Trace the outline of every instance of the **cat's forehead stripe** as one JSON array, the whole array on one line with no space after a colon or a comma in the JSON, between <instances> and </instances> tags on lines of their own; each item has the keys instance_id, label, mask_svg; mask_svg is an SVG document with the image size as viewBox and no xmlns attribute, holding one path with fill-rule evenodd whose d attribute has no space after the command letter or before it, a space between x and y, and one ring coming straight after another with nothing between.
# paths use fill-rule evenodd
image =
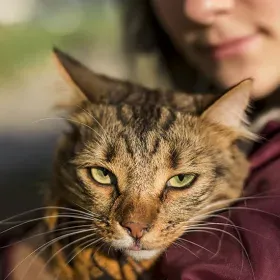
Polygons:
<instances>
[{"instance_id":1,"label":"cat's forehead stripe","mask_svg":"<svg viewBox=\"0 0 280 280\"><path fill-rule=\"evenodd\" d=\"M174 149L173 149L170 154L170 162L171 168L176 169L178 167L180 154L179 154L178 150Z\"/></svg>"},{"instance_id":2,"label":"cat's forehead stripe","mask_svg":"<svg viewBox=\"0 0 280 280\"><path fill-rule=\"evenodd\" d=\"M117 138L122 141L127 152L131 157L135 156L136 151L147 153L154 155L159 151L161 140L166 140L165 135L170 129L177 119L177 115L171 110L166 108L153 106L147 106L145 109L137 106L127 106L122 104L116 106L115 114L116 118L121 124L123 129ZM105 152L105 158L107 162L112 161L117 152L115 144L109 142ZM175 152L170 164L174 168L179 164ZM140 145L135 143L142 143Z\"/></svg>"},{"instance_id":3,"label":"cat's forehead stripe","mask_svg":"<svg viewBox=\"0 0 280 280\"><path fill-rule=\"evenodd\" d=\"M133 158L134 154L133 149L128 136L127 134L123 133L122 135L121 133L121 137L124 141L127 153L131 155Z\"/></svg>"},{"instance_id":4,"label":"cat's forehead stripe","mask_svg":"<svg viewBox=\"0 0 280 280\"><path fill-rule=\"evenodd\" d=\"M165 120L162 125L162 129L165 131L168 131L174 123L175 122L177 117L175 113L171 110L168 110L169 113L167 115Z\"/></svg>"},{"instance_id":5,"label":"cat's forehead stripe","mask_svg":"<svg viewBox=\"0 0 280 280\"><path fill-rule=\"evenodd\" d=\"M153 144L153 148L151 152L151 156L152 155L156 154L159 148L160 144L160 138L157 137L154 142Z\"/></svg>"},{"instance_id":6,"label":"cat's forehead stripe","mask_svg":"<svg viewBox=\"0 0 280 280\"><path fill-rule=\"evenodd\" d=\"M117 105L116 108L116 119L125 127L130 124L134 124L132 128L137 134L148 131L152 130L156 127L161 127L165 131L169 130L169 128L173 125L177 118L177 115L172 110L157 106L153 105L149 106L147 105L144 107L137 106L133 106Z\"/></svg>"},{"instance_id":7,"label":"cat's forehead stripe","mask_svg":"<svg viewBox=\"0 0 280 280\"><path fill-rule=\"evenodd\" d=\"M127 115L123 110L123 106L124 105L120 104L116 106L116 117L118 121L120 121L123 126L126 126L128 124L129 120L128 116Z\"/></svg>"},{"instance_id":8,"label":"cat's forehead stripe","mask_svg":"<svg viewBox=\"0 0 280 280\"><path fill-rule=\"evenodd\" d=\"M114 145L111 143L109 143L106 149L106 154L105 158L107 162L111 162L116 155L116 151L117 153L116 149L115 145Z\"/></svg>"}]
</instances>

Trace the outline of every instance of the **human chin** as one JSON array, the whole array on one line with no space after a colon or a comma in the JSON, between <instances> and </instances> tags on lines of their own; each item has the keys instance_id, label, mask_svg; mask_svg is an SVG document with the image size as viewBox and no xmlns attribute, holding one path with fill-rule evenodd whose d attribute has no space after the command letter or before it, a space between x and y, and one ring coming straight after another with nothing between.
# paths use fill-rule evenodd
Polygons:
<instances>
[{"instance_id":1,"label":"human chin","mask_svg":"<svg viewBox=\"0 0 280 280\"><path fill-rule=\"evenodd\" d=\"M265 97L275 90L279 86L280 78L280 72L276 70L280 68L280 59L277 64L277 58L274 59L275 63L272 63L272 60L263 55L259 57L263 59L258 58L247 61L234 61L225 63L216 68L209 76L221 88L225 90L233 86L243 80L249 78L253 78L254 80L252 95L253 99L260 99Z\"/></svg>"}]
</instances>

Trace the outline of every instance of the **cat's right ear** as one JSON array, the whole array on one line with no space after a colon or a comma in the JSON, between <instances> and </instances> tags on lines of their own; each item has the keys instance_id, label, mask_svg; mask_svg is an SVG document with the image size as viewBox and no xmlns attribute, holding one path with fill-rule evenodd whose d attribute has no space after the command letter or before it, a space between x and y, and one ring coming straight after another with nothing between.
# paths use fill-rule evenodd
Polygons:
<instances>
[{"instance_id":1,"label":"cat's right ear","mask_svg":"<svg viewBox=\"0 0 280 280\"><path fill-rule=\"evenodd\" d=\"M109 98L116 98L121 96L113 96L112 92L119 93L124 92L125 85L121 82L95 73L89 69L84 65L69 55L54 47L53 51L53 55L58 69L63 78L74 88L75 92L75 96L72 100L68 106L75 105L82 102L83 100L87 100L93 103L107 102L105 101Z\"/></svg>"}]
</instances>

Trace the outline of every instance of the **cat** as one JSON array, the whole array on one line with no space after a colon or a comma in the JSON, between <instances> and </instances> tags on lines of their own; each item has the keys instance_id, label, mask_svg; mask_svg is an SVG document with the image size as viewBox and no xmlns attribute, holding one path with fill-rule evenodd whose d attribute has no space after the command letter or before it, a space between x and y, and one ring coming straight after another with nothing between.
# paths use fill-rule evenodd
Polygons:
<instances>
[{"instance_id":1,"label":"cat","mask_svg":"<svg viewBox=\"0 0 280 280\"><path fill-rule=\"evenodd\" d=\"M68 110L67 120L71 129L65 134L58 147L55 159L53 180L46 201L48 207L45 216L44 229L48 234L49 249L46 253L46 264L50 264L49 272L59 280L120 279L149 279L149 274L160 255L190 227L207 218L208 214L227 206L241 196L244 181L247 177L249 166L245 156L236 144L238 140L254 138L243 123L250 98L252 83L250 79L244 80L221 97L205 95L194 95L168 90L156 90L111 78L94 73L85 66L60 50L54 48L54 56L61 73L71 85L75 95L68 104L60 104ZM71 233L63 231L66 225L73 227Z\"/></svg>"}]
</instances>

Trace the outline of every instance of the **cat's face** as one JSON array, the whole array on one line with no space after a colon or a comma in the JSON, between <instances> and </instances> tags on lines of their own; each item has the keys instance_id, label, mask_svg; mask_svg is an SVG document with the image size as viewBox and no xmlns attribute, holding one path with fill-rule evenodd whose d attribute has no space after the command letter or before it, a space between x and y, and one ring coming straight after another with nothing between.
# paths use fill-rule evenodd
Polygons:
<instances>
[{"instance_id":1,"label":"cat's face","mask_svg":"<svg viewBox=\"0 0 280 280\"><path fill-rule=\"evenodd\" d=\"M71 135L65 136L65 141L58 153L57 174L59 185L63 185L64 191L76 194L68 201L71 206L71 200L92 212L96 218L92 223L96 232L108 246L122 250L127 254L137 259L145 259L155 257L186 231L188 227L200 221L205 215L228 204L230 199L239 198L248 168L245 158L235 145L235 140L245 132L239 129L241 116L248 102L248 93L243 89L239 89L242 93L229 93L227 98L222 98L212 106L201 116L195 116L163 106L156 101L144 104L99 104L85 99L70 117L75 127ZM237 115L230 119L228 113L233 107ZM236 108L231 102L235 101L239 104ZM232 108L227 107L231 103Z\"/></svg>"}]
</instances>

